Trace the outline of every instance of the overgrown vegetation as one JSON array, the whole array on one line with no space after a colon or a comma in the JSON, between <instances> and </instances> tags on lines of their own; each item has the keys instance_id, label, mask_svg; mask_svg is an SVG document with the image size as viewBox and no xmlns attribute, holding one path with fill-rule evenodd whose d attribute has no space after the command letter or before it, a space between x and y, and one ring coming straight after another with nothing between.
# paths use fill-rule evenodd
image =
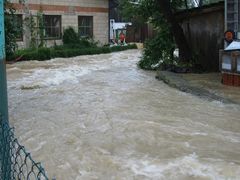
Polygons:
<instances>
[{"instance_id":1,"label":"overgrown vegetation","mask_svg":"<svg viewBox=\"0 0 240 180\"><path fill-rule=\"evenodd\" d=\"M48 60L52 58L62 57L64 58L78 56L82 55L86 55L101 54L114 52L121 51L129 49L135 49L138 47L134 44L130 44L132 45L123 46L105 47L94 47L78 48L74 47L74 48L67 47L63 45L64 46L58 46L50 48L46 48L44 47L36 49L29 49L19 50L12 56L10 60L17 60L15 59L22 60Z\"/></svg>"},{"instance_id":2,"label":"overgrown vegetation","mask_svg":"<svg viewBox=\"0 0 240 180\"><path fill-rule=\"evenodd\" d=\"M78 35L74 30L72 27L67 28L65 31L64 29L63 39L63 43L66 44L75 44L79 43L80 40Z\"/></svg>"},{"instance_id":3,"label":"overgrown vegetation","mask_svg":"<svg viewBox=\"0 0 240 180\"><path fill-rule=\"evenodd\" d=\"M63 40L63 46L55 47L58 48L62 48L66 47L67 48L78 48L76 49L84 48L97 47L98 43L99 42L96 42L92 39L85 37L83 38L79 36L77 32L75 32L75 31L72 27L68 27L65 31L64 29Z\"/></svg>"},{"instance_id":4,"label":"overgrown vegetation","mask_svg":"<svg viewBox=\"0 0 240 180\"><path fill-rule=\"evenodd\" d=\"M146 41L144 46L145 46L142 59L140 60L138 64L140 68L150 70L156 69L161 65L169 64L173 64L173 63L176 58L173 57L173 52L175 48L175 45L173 39L170 39L169 32L167 28L163 29L161 29L154 38Z\"/></svg>"},{"instance_id":5,"label":"overgrown vegetation","mask_svg":"<svg viewBox=\"0 0 240 180\"><path fill-rule=\"evenodd\" d=\"M10 0L5 0L4 3L4 11L5 17L4 21L5 29L5 39L6 55L7 57L12 56L17 48L17 45L16 40L17 36L22 30L23 29L19 29L17 23L18 23L15 14L16 11L12 5L9 1Z\"/></svg>"}]
</instances>

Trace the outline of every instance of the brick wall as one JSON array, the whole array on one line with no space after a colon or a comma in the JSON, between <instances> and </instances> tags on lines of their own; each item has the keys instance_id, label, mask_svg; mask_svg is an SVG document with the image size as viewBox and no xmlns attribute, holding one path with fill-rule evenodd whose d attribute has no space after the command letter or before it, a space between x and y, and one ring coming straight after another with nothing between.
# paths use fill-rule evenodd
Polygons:
<instances>
[{"instance_id":1,"label":"brick wall","mask_svg":"<svg viewBox=\"0 0 240 180\"><path fill-rule=\"evenodd\" d=\"M94 40L98 41L102 44L108 43L108 34L109 30L108 21L108 0L26 0L24 5L19 3L19 0L12 0L11 2L15 5L18 14L23 14L23 19L28 16L31 12L33 15L42 10L44 15L61 15L62 27L62 31L71 25L76 30L78 30L78 16L93 16L93 36ZM29 32L26 26L24 32L23 42L18 42L20 47L25 47L29 46L28 40L29 38ZM61 40L47 40L47 45L50 46L54 44L62 44Z\"/></svg>"}]
</instances>

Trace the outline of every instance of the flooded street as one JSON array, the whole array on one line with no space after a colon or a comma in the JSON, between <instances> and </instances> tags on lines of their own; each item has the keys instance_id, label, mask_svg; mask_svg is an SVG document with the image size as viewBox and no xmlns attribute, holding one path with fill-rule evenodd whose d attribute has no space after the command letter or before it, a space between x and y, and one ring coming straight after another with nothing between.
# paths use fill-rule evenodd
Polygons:
<instances>
[{"instance_id":1,"label":"flooded street","mask_svg":"<svg viewBox=\"0 0 240 180\"><path fill-rule=\"evenodd\" d=\"M138 69L136 64L141 56L141 50L130 50L122 52L102 55L86 56L64 59L60 58L45 62L31 61L8 65L8 79L10 124L15 127L15 132L20 142L32 153L34 160L42 162L50 178L55 177L59 180L86 180L90 179L115 180L167 179L172 180L235 180L240 179L240 105L225 104L216 101L212 102L176 90L155 79L155 73Z\"/></svg>"}]
</instances>

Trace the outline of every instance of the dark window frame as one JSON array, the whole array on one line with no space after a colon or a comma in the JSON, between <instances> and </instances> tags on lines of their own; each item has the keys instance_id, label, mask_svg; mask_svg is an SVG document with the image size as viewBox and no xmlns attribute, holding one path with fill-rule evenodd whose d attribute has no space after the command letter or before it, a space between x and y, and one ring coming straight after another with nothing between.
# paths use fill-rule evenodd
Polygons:
<instances>
[{"instance_id":1,"label":"dark window frame","mask_svg":"<svg viewBox=\"0 0 240 180\"><path fill-rule=\"evenodd\" d=\"M24 37L23 32L23 14L15 14L13 15L15 19L16 18L17 18L16 21L17 24L15 25L19 28L17 29L21 29L19 31L19 35L20 36L16 35L16 41L18 42L22 42L23 40L23 35Z\"/></svg>"},{"instance_id":2,"label":"dark window frame","mask_svg":"<svg viewBox=\"0 0 240 180\"><path fill-rule=\"evenodd\" d=\"M94 18L93 16L89 16L79 15L78 18L78 33L80 37L88 37L93 38L94 34L93 35L94 25ZM84 20L85 20L86 24L82 25L81 24L81 19ZM82 28L84 29L83 36L80 30ZM91 33L86 33L89 32ZM87 25L88 24L90 25Z\"/></svg>"},{"instance_id":3,"label":"dark window frame","mask_svg":"<svg viewBox=\"0 0 240 180\"><path fill-rule=\"evenodd\" d=\"M51 15L45 14L43 15L44 27L44 39L47 40L61 40L62 38L62 16L60 15ZM57 34L59 35L53 36L47 36L47 28L51 30L49 31L53 31L50 34L53 33L53 34L56 33L53 29L55 28L55 31L57 31L57 28L59 32ZM55 26L54 26L53 19L51 19L52 18L60 18L57 20L61 21L59 23L59 27ZM48 20L50 23L50 25L46 25L47 21L46 23L46 18L49 18Z\"/></svg>"}]
</instances>

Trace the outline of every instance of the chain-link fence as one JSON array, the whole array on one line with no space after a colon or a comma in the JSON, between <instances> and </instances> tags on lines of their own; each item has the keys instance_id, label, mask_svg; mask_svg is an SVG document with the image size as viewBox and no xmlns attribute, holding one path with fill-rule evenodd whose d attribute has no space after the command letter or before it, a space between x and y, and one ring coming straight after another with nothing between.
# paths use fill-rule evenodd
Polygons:
<instances>
[{"instance_id":1,"label":"chain-link fence","mask_svg":"<svg viewBox=\"0 0 240 180\"><path fill-rule=\"evenodd\" d=\"M36 163L32 158L30 154L26 152L25 148L19 144L18 140L15 138L14 133L14 129L9 127L8 123L0 116L0 180L48 180L48 178L43 168L40 163Z\"/></svg>"}]
</instances>

